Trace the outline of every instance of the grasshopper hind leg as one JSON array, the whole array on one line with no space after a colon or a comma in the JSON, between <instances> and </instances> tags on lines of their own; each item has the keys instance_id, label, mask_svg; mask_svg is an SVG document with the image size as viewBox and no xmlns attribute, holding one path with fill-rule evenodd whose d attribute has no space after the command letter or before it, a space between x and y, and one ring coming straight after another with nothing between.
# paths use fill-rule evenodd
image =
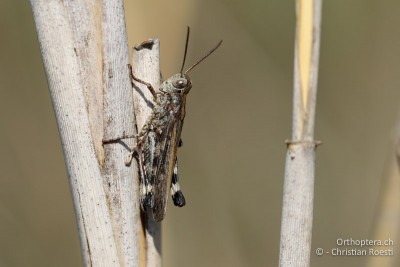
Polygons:
<instances>
[{"instance_id":1,"label":"grasshopper hind leg","mask_svg":"<svg viewBox=\"0 0 400 267\"><path fill-rule=\"evenodd\" d=\"M185 198L180 188L179 183L178 168L178 164L177 159L176 159L172 178L171 187L170 189L173 202L175 206L182 207L186 204Z\"/></svg>"},{"instance_id":2,"label":"grasshopper hind leg","mask_svg":"<svg viewBox=\"0 0 400 267\"><path fill-rule=\"evenodd\" d=\"M144 212L148 209L152 209L154 205L154 194L150 185L149 180L145 175L142 167L141 166L140 175L140 195L141 207Z\"/></svg>"},{"instance_id":3,"label":"grasshopper hind leg","mask_svg":"<svg viewBox=\"0 0 400 267\"><path fill-rule=\"evenodd\" d=\"M149 131L146 138L142 151L142 163L140 167L141 171L141 184L140 188L141 192L141 205L143 210L153 209L155 205L155 192L156 166L158 166L159 156L159 151L156 146L158 140L157 134L153 131Z\"/></svg>"},{"instance_id":4,"label":"grasshopper hind leg","mask_svg":"<svg viewBox=\"0 0 400 267\"><path fill-rule=\"evenodd\" d=\"M139 159L139 165L140 185L140 197L141 207L144 212L148 209L152 209L154 205L154 196L153 187L151 181L146 175L145 169L143 165L143 160L140 156Z\"/></svg>"}]
</instances>

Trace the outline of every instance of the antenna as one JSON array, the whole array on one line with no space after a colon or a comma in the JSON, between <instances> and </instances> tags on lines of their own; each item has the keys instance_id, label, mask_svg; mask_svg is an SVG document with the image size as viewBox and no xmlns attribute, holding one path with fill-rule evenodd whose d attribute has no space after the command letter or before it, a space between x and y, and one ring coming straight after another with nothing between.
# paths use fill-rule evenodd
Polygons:
<instances>
[{"instance_id":1,"label":"antenna","mask_svg":"<svg viewBox=\"0 0 400 267\"><path fill-rule=\"evenodd\" d=\"M205 55L196 62L196 63L186 70L184 74L186 74L201 62L209 56L222 44L222 39L218 44ZM186 50L185 52L185 58L186 56ZM187 49L187 45L186 43L186 47ZM182 69L181 72L182 74ZM182 67L183 69L183 66Z\"/></svg>"},{"instance_id":2,"label":"antenna","mask_svg":"<svg viewBox=\"0 0 400 267\"><path fill-rule=\"evenodd\" d=\"M187 33L186 40L185 49L183 61L182 66L180 72L182 75L183 71L183 70L185 63L187 53L189 38L190 32L190 28L188 25L187 29Z\"/></svg>"}]
</instances>

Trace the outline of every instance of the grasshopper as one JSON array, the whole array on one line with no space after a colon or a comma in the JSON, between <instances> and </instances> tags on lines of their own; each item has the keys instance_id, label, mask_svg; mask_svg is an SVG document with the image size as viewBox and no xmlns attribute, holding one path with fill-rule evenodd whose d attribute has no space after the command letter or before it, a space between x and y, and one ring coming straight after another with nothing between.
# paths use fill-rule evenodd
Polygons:
<instances>
[{"instance_id":1,"label":"grasshopper","mask_svg":"<svg viewBox=\"0 0 400 267\"><path fill-rule=\"evenodd\" d=\"M162 83L159 88L159 92L155 91L152 85L134 76L132 72L132 66L129 65L131 80L144 84L152 94L154 103L154 107L150 116L147 120L138 134L134 136L137 140L135 147L133 147L126 163L128 166L134 157L138 161L140 181L140 197L141 209L145 212L152 211L154 221L160 221L165 217L168 194L168 188L170 188L172 199L175 206L182 207L186 204L184 195L180 189L178 171L177 148L182 145L181 136L182 128L185 115L185 110L186 98L192 86L191 80L187 74L191 70L216 50L221 45L222 40L211 50L185 71L183 71L185 63L188 46L190 28L188 27L187 32L184 56L182 66L179 73L174 75ZM122 138L117 138L112 141L120 140Z\"/></svg>"}]
</instances>

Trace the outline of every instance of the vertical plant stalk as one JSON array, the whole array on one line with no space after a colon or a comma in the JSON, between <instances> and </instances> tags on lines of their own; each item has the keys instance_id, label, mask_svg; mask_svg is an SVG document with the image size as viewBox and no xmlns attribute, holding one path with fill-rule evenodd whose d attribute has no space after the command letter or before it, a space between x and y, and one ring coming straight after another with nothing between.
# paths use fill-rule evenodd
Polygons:
<instances>
[{"instance_id":1,"label":"vertical plant stalk","mask_svg":"<svg viewBox=\"0 0 400 267\"><path fill-rule=\"evenodd\" d=\"M294 89L292 139L287 142L287 149L284 185L279 265L283 267L290 266L309 267L310 260L313 213L314 179L315 165L315 150L319 142L314 141L314 123L316 100L320 38L322 0L297 0L296 5L297 22L296 29L294 71Z\"/></svg>"},{"instance_id":2,"label":"vertical plant stalk","mask_svg":"<svg viewBox=\"0 0 400 267\"><path fill-rule=\"evenodd\" d=\"M85 266L139 266L139 251L138 232L141 227L138 199L138 185L133 178L135 173L133 165L128 167L123 164L130 152L125 148L133 146L133 140L124 140L120 143L103 145L101 141L135 132L132 93L128 69L129 55L123 5L123 1L99 1L81 0L73 1L31 0L32 8L48 83L62 144L75 209L83 256Z\"/></svg>"},{"instance_id":3,"label":"vertical plant stalk","mask_svg":"<svg viewBox=\"0 0 400 267\"><path fill-rule=\"evenodd\" d=\"M127 64L129 60L129 52L123 5L123 0L115 1L103 0L102 12L103 54L103 66L104 110L104 139L108 140L126 134L135 133L133 102L131 86ZM139 244L138 233L141 228L140 211L138 200L138 180L136 174L137 166L133 164L129 167L124 165L129 151L127 147L132 148L133 140L124 140L120 143L112 143L104 146L105 156L103 171L103 181L109 207L114 237L118 246L118 254L120 261L120 266L137 266L139 257ZM120 144L125 142L126 146Z\"/></svg>"},{"instance_id":4,"label":"vertical plant stalk","mask_svg":"<svg viewBox=\"0 0 400 267\"><path fill-rule=\"evenodd\" d=\"M132 68L134 76L148 83L150 83L157 92L161 82L160 71L160 66L159 62L160 58L160 44L159 39L150 39L134 47L132 51ZM146 247L146 266L157 267L162 266L161 255L161 222L154 221L151 213L143 214L143 223L145 231ZM138 82L134 82L133 96L135 105L134 104L138 133L140 131L150 115L154 106L152 94L146 86Z\"/></svg>"}]
</instances>

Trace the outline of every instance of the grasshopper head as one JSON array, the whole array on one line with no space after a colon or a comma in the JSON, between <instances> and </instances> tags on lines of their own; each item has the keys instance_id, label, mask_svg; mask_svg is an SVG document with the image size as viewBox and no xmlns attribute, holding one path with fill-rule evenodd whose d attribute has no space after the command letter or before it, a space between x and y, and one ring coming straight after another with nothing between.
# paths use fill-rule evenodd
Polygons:
<instances>
[{"instance_id":1,"label":"grasshopper head","mask_svg":"<svg viewBox=\"0 0 400 267\"><path fill-rule=\"evenodd\" d=\"M163 93L187 94L188 94L192 86L191 81L187 73L190 71L201 62L205 59L217 49L221 44L222 40L212 49L184 72L183 70L185 63L188 45L190 29L188 26L187 30L187 34L183 61L180 73L174 75L167 80L163 82L159 89Z\"/></svg>"},{"instance_id":2,"label":"grasshopper head","mask_svg":"<svg viewBox=\"0 0 400 267\"><path fill-rule=\"evenodd\" d=\"M175 75L174 75L165 81L164 81L160 87L160 91L164 93L186 94L191 90L192 84L190 79L188 75L179 73Z\"/></svg>"}]
</instances>

